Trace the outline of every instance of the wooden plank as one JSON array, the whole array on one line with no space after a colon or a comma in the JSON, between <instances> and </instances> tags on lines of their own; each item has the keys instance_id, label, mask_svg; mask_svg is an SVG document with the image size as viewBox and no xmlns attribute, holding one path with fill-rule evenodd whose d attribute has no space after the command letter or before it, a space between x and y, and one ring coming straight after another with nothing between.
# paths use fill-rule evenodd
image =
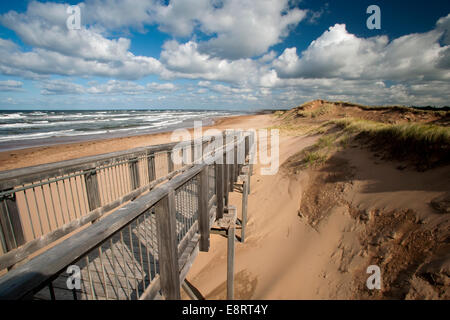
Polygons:
<instances>
[{"instance_id":1,"label":"wooden plank","mask_svg":"<svg viewBox=\"0 0 450 320\"><path fill-rule=\"evenodd\" d=\"M216 194L213 194L211 198L208 201L208 207L207 205L208 211L214 206L215 207L217 202L217 198Z\"/></svg>"},{"instance_id":2,"label":"wooden plank","mask_svg":"<svg viewBox=\"0 0 450 320\"><path fill-rule=\"evenodd\" d=\"M233 134L232 141L232 150L230 153L230 158L232 159L229 159L230 163L229 164L229 182L230 186L229 187L229 191L232 192L234 191L234 184L235 166L236 156L235 143L235 139Z\"/></svg>"},{"instance_id":3,"label":"wooden plank","mask_svg":"<svg viewBox=\"0 0 450 320\"><path fill-rule=\"evenodd\" d=\"M183 274L182 270L185 269L185 268L189 261L191 256L194 252L196 247L198 247L200 236L198 233L194 233L189 240L187 245L184 250L179 256L178 261L180 274ZM184 281L184 277L180 277L181 283L183 279Z\"/></svg>"},{"instance_id":4,"label":"wooden plank","mask_svg":"<svg viewBox=\"0 0 450 320\"><path fill-rule=\"evenodd\" d=\"M247 135L245 137L245 158L247 159L249 155L250 147L250 137L251 136Z\"/></svg>"},{"instance_id":5,"label":"wooden plank","mask_svg":"<svg viewBox=\"0 0 450 320\"><path fill-rule=\"evenodd\" d=\"M148 160L148 170L149 180L150 182L155 180L156 179L155 164L155 159L154 154L149 154L147 158Z\"/></svg>"},{"instance_id":6,"label":"wooden plank","mask_svg":"<svg viewBox=\"0 0 450 320\"><path fill-rule=\"evenodd\" d=\"M15 239L13 230L11 226L10 220L7 213L6 203L2 200L0 203L0 226L1 230L0 231L2 234L2 242L4 241L3 245L6 247L2 248L6 251L9 251L17 247Z\"/></svg>"},{"instance_id":7,"label":"wooden plank","mask_svg":"<svg viewBox=\"0 0 450 320\"><path fill-rule=\"evenodd\" d=\"M235 247L235 226L234 222L230 224L227 234L228 239L227 240L227 300L234 300L234 269Z\"/></svg>"},{"instance_id":8,"label":"wooden plank","mask_svg":"<svg viewBox=\"0 0 450 320\"><path fill-rule=\"evenodd\" d=\"M205 300L200 297L202 296L198 296L199 291L198 290L194 292L195 288L191 285L187 284L190 283L185 279L182 283L182 288L191 299L192 300Z\"/></svg>"},{"instance_id":9,"label":"wooden plank","mask_svg":"<svg viewBox=\"0 0 450 320\"><path fill-rule=\"evenodd\" d=\"M172 150L171 150L167 152L168 169L168 173L172 172L174 169L174 163L172 157Z\"/></svg>"},{"instance_id":10,"label":"wooden plank","mask_svg":"<svg viewBox=\"0 0 450 320\"><path fill-rule=\"evenodd\" d=\"M242 205L242 217L241 236L241 242L245 242L245 234L247 221L248 193L248 176L244 176L243 182L243 186Z\"/></svg>"},{"instance_id":11,"label":"wooden plank","mask_svg":"<svg viewBox=\"0 0 450 320\"><path fill-rule=\"evenodd\" d=\"M251 192L251 166L249 163L248 167L247 178L247 194L250 194Z\"/></svg>"},{"instance_id":12,"label":"wooden plank","mask_svg":"<svg viewBox=\"0 0 450 320\"><path fill-rule=\"evenodd\" d=\"M216 163L215 167L216 173L216 188L217 206L217 210L216 215L217 219L219 219L223 217L224 207L224 185L223 181L224 175L224 166L225 165Z\"/></svg>"},{"instance_id":13,"label":"wooden plank","mask_svg":"<svg viewBox=\"0 0 450 320\"><path fill-rule=\"evenodd\" d=\"M209 228L210 230L216 220L216 206L212 206L209 211Z\"/></svg>"},{"instance_id":14,"label":"wooden plank","mask_svg":"<svg viewBox=\"0 0 450 320\"><path fill-rule=\"evenodd\" d=\"M256 150L255 139L255 134L253 131L249 136L249 157L248 164L249 168L248 175L248 192L250 195L251 191L251 177L253 174L253 164Z\"/></svg>"},{"instance_id":15,"label":"wooden plank","mask_svg":"<svg viewBox=\"0 0 450 320\"><path fill-rule=\"evenodd\" d=\"M180 293L180 287L179 270L176 228L175 193L173 189L169 191L168 195L158 202L155 208L158 231L158 243L160 258L160 266L161 288L162 292L166 299L173 300L178 300L181 298Z\"/></svg>"},{"instance_id":16,"label":"wooden plank","mask_svg":"<svg viewBox=\"0 0 450 320\"><path fill-rule=\"evenodd\" d=\"M208 204L209 199L208 198L208 166L206 166L200 173L198 177L199 181L199 189L198 194L199 208L198 219L199 223L200 243L199 247L200 251L205 252L209 252L210 240L209 215Z\"/></svg>"},{"instance_id":17,"label":"wooden plank","mask_svg":"<svg viewBox=\"0 0 450 320\"><path fill-rule=\"evenodd\" d=\"M231 190L234 190L234 186L237 181L237 179L239 175L239 169L238 152L238 144L239 142L238 137L234 138L236 139L234 157L234 168L233 185L233 189Z\"/></svg>"},{"instance_id":18,"label":"wooden plank","mask_svg":"<svg viewBox=\"0 0 450 320\"><path fill-rule=\"evenodd\" d=\"M227 162L227 150L225 150L223 156L223 181L223 189L225 201L225 206L228 206L229 200L229 166ZM224 139L225 141L225 136Z\"/></svg>"},{"instance_id":19,"label":"wooden plank","mask_svg":"<svg viewBox=\"0 0 450 320\"><path fill-rule=\"evenodd\" d=\"M246 161L245 144L245 138L240 131L239 136L238 156L238 166L236 182L238 178L238 177L241 173L241 171Z\"/></svg>"},{"instance_id":20,"label":"wooden plank","mask_svg":"<svg viewBox=\"0 0 450 320\"><path fill-rule=\"evenodd\" d=\"M140 185L140 181L138 165L138 158L131 158L129 164L129 172L130 176L131 190L133 190L138 189Z\"/></svg>"},{"instance_id":21,"label":"wooden plank","mask_svg":"<svg viewBox=\"0 0 450 320\"><path fill-rule=\"evenodd\" d=\"M9 197L3 199L0 203L0 227L1 227L6 245L6 250L9 251L18 247L25 243L25 238L23 232L23 227L21 222L16 200L15 193Z\"/></svg>"},{"instance_id":22,"label":"wooden plank","mask_svg":"<svg viewBox=\"0 0 450 320\"><path fill-rule=\"evenodd\" d=\"M152 281L151 283L143 293L139 299L140 300L150 300L155 299L161 288L160 277L158 274Z\"/></svg>"},{"instance_id":23,"label":"wooden plank","mask_svg":"<svg viewBox=\"0 0 450 320\"><path fill-rule=\"evenodd\" d=\"M195 221L185 235L181 240L178 245L178 254L180 255L183 253L187 246L189 242L196 233L198 233L199 229L198 225L198 221Z\"/></svg>"},{"instance_id":24,"label":"wooden plank","mask_svg":"<svg viewBox=\"0 0 450 320\"><path fill-rule=\"evenodd\" d=\"M193 245L193 249L191 253L187 256L184 262L183 266L180 271L180 282L183 282L185 279L195 259L198 255L199 251L199 243L197 242L191 241L191 244ZM188 248L192 248L192 246L189 246Z\"/></svg>"},{"instance_id":25,"label":"wooden plank","mask_svg":"<svg viewBox=\"0 0 450 320\"><path fill-rule=\"evenodd\" d=\"M254 152L253 148L255 147L253 146L254 140L254 132L251 132L245 136L245 146L246 162L244 166L242 167L247 168L243 172L247 174L248 178L247 183L248 190L248 194L250 194L250 188L251 183L250 183L252 172L253 152Z\"/></svg>"},{"instance_id":26,"label":"wooden plank","mask_svg":"<svg viewBox=\"0 0 450 320\"><path fill-rule=\"evenodd\" d=\"M95 168L91 168L91 169L85 172L84 175L85 182L88 202L90 212L100 207L101 205L99 189L98 178L97 171L96 173Z\"/></svg>"}]
</instances>

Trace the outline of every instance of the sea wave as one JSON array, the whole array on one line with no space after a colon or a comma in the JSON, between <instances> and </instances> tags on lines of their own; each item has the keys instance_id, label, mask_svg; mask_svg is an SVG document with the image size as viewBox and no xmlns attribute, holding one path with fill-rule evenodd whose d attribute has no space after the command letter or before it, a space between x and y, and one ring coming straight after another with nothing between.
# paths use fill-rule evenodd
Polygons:
<instances>
[{"instance_id":1,"label":"sea wave","mask_svg":"<svg viewBox=\"0 0 450 320\"><path fill-rule=\"evenodd\" d=\"M22 141L31 141L19 145L35 145L37 142L30 140L43 139L48 139L56 137L70 137L107 134L115 136L148 133L173 128L192 125L193 121L204 120L238 113L223 111L149 110L79 111L42 111L22 111L0 112L0 143L12 143Z\"/></svg>"}]
</instances>

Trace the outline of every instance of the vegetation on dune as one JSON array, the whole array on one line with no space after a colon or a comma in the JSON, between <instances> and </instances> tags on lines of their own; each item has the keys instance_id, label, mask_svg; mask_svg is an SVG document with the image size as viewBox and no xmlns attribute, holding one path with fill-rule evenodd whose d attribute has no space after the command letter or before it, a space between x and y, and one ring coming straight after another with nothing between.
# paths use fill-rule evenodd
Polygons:
<instances>
[{"instance_id":1,"label":"vegetation on dune","mask_svg":"<svg viewBox=\"0 0 450 320\"><path fill-rule=\"evenodd\" d=\"M436 125L417 123L395 124L388 124L379 122L357 119L346 119L331 120L330 122L343 128L347 131L355 133L365 133L373 137L381 138L398 141L400 143L412 143L427 146L437 146L442 147L446 145L450 145L450 128Z\"/></svg>"},{"instance_id":2,"label":"vegetation on dune","mask_svg":"<svg viewBox=\"0 0 450 320\"><path fill-rule=\"evenodd\" d=\"M303 126L298 124L290 123L283 123L281 124L268 127L267 129L271 130L274 129L278 129L282 135L295 136L303 136L306 134L310 134L313 129L317 127L318 126Z\"/></svg>"},{"instance_id":3,"label":"vegetation on dune","mask_svg":"<svg viewBox=\"0 0 450 320\"><path fill-rule=\"evenodd\" d=\"M330 112L332 107L331 104L325 104L321 106L310 111L303 110L301 109L297 112L298 116L306 118L317 118L317 117L325 115Z\"/></svg>"},{"instance_id":4,"label":"vegetation on dune","mask_svg":"<svg viewBox=\"0 0 450 320\"><path fill-rule=\"evenodd\" d=\"M294 118L298 117L307 118L315 118L324 115L333 111L333 106L336 108L341 108L343 112L347 108L356 108L365 111L376 111L403 114L425 115L431 115L448 116L450 113L450 107L440 107L442 108L427 106L428 107L405 106L400 105L384 106L372 106L342 101L337 101L333 102L322 100L315 100L307 102L288 111L278 111L275 113L278 118Z\"/></svg>"},{"instance_id":5,"label":"vegetation on dune","mask_svg":"<svg viewBox=\"0 0 450 320\"><path fill-rule=\"evenodd\" d=\"M325 163L331 156L341 143L343 135L327 134L319 138L317 142L313 145L305 149L291 157L288 161L286 165L287 167L295 172L299 169L312 167L319 166Z\"/></svg>"},{"instance_id":6,"label":"vegetation on dune","mask_svg":"<svg viewBox=\"0 0 450 320\"><path fill-rule=\"evenodd\" d=\"M430 106L421 107L417 106L392 105L373 105L373 106L347 102L343 101L334 101L333 104L343 107L354 107L358 108L362 110L373 111L390 111L402 113L409 112L416 114L421 113L433 112L441 114L444 114L449 111L449 107L441 107L441 108ZM313 102L308 102L303 105L309 104Z\"/></svg>"},{"instance_id":7,"label":"vegetation on dune","mask_svg":"<svg viewBox=\"0 0 450 320\"><path fill-rule=\"evenodd\" d=\"M366 106L343 102L330 102L322 100L314 100L288 111L279 111L274 114L280 121L276 128L285 134L297 136L309 134L318 134L323 135L314 146L297 155L293 162L296 166L303 167L324 163L334 151L341 147L346 148L353 141L368 146L373 150L380 151L383 158L400 160L414 165L420 170L424 170L441 165L450 164L450 111L444 109L424 108L424 109L402 106ZM355 110L354 108L366 111L368 113Z\"/></svg>"},{"instance_id":8,"label":"vegetation on dune","mask_svg":"<svg viewBox=\"0 0 450 320\"><path fill-rule=\"evenodd\" d=\"M412 160L422 168L450 162L450 128L441 126L420 123L390 124L358 119L339 119L329 121L328 124L333 124L347 132L353 134L358 138L365 138L374 148L387 150L392 157L403 160Z\"/></svg>"},{"instance_id":9,"label":"vegetation on dune","mask_svg":"<svg viewBox=\"0 0 450 320\"><path fill-rule=\"evenodd\" d=\"M286 112L287 111L280 110L279 111L275 111L274 114L277 118L281 118Z\"/></svg>"},{"instance_id":10,"label":"vegetation on dune","mask_svg":"<svg viewBox=\"0 0 450 320\"><path fill-rule=\"evenodd\" d=\"M304 155L303 162L303 163L306 167L310 167L316 165L318 165L324 163L327 159L327 155L320 152L314 151L306 151Z\"/></svg>"}]
</instances>

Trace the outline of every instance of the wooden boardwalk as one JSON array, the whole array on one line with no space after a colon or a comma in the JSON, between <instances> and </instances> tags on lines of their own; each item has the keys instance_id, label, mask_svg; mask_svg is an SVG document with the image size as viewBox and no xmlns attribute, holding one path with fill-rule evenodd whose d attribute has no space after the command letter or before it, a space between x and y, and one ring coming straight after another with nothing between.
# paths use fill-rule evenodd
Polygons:
<instances>
[{"instance_id":1,"label":"wooden boardwalk","mask_svg":"<svg viewBox=\"0 0 450 320\"><path fill-rule=\"evenodd\" d=\"M58 300L74 299L81 300L127 300L139 299L149 285L159 278L159 266L157 226L154 210L149 210L136 220L74 264L81 269L81 288L77 290L69 290L67 283L70 275L65 270L53 281L51 286L43 289L34 295L34 299L43 300L51 300L52 296ZM198 209L198 204L194 201L190 201L196 191L193 184L178 190L176 197L177 217L176 222L180 257L179 261L180 269L182 269L187 259L186 254L191 254L198 242L199 237L198 230L198 224L193 221Z\"/></svg>"},{"instance_id":2,"label":"wooden boardwalk","mask_svg":"<svg viewBox=\"0 0 450 320\"><path fill-rule=\"evenodd\" d=\"M137 225L129 226L119 233L115 235L95 250L91 252L75 264L81 271L81 289L72 291L68 289L67 283L69 274L62 272L52 283L55 299L74 299L74 294L79 300L106 299L138 299L151 281L159 272L156 224L154 215L150 214ZM36 294L35 299L51 300L51 289L47 287Z\"/></svg>"},{"instance_id":3,"label":"wooden boardwalk","mask_svg":"<svg viewBox=\"0 0 450 320\"><path fill-rule=\"evenodd\" d=\"M195 162L178 167L172 162L173 144L134 149L129 151L74 160L0 173L0 187L3 206L0 212L3 249L9 251L0 256L0 269L8 268L8 272L0 278L0 299L79 300L127 300L163 298L168 299L180 299L180 287L186 288L185 278L198 252L209 250L211 227L233 209L228 204L229 195L242 173L244 178L241 235L243 241L251 170L244 170L251 157L250 148L252 135L242 135L222 135L224 145L200 156ZM51 182L64 186L62 196L68 194L68 203L78 200L80 194L72 191L83 190L84 194L79 204L86 212L75 210L78 214L73 220L53 230L42 230L25 243L16 240L21 224L15 224L21 217L16 195L31 189L36 207L26 206L25 213L31 214L34 210L50 219L56 212L47 200L53 196L44 194ZM232 283L234 259L234 221L221 228L229 239L228 270L228 287L232 298ZM25 258L59 239L62 240L30 260L20 264ZM205 147L214 140L211 136L196 141ZM187 150L194 150L194 141L187 141ZM158 170L158 161L167 165L167 170ZM119 176L112 168L123 168ZM84 187L76 189L76 184L84 182ZM232 220L237 219L234 211ZM105 201L102 196L110 196ZM244 157L238 161L239 154ZM78 208L74 205L67 208Z\"/></svg>"}]
</instances>

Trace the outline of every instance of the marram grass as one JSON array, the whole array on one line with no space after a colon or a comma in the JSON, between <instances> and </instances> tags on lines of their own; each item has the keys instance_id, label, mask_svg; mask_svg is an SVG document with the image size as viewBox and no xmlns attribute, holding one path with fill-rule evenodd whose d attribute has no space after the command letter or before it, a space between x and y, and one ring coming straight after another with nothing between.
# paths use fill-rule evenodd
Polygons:
<instances>
[{"instance_id":1,"label":"marram grass","mask_svg":"<svg viewBox=\"0 0 450 320\"><path fill-rule=\"evenodd\" d=\"M440 163L445 164L450 163L450 127L419 123L391 124L351 118L347 119L330 120L327 124L334 124L341 128L347 132L366 139L376 148L388 150L390 155L401 160L411 160L423 167L431 167Z\"/></svg>"}]
</instances>

